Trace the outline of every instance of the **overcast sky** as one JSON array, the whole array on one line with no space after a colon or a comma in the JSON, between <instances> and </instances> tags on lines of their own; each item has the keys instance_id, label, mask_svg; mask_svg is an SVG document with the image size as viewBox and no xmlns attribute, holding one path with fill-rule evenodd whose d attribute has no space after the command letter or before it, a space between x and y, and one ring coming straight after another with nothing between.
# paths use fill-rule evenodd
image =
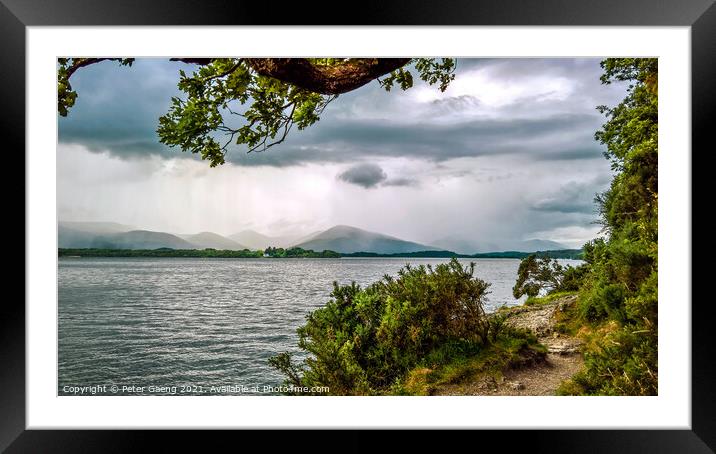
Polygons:
<instances>
[{"instance_id":1,"label":"overcast sky","mask_svg":"<svg viewBox=\"0 0 716 454\"><path fill-rule=\"evenodd\" d=\"M228 154L226 165L213 168L195 156L162 146L155 133L159 116L167 112L171 96L181 95L176 87L179 69L190 70L192 66L158 59L140 59L130 68L107 62L80 69L71 80L80 97L66 119L59 117L58 174L58 208L60 221L113 221L144 229L183 233L211 231L227 235L249 228L271 235L308 233L342 223L427 244L445 238L496 243L537 238L577 247L598 233L593 197L608 187L612 172L593 134L605 120L594 108L600 104L614 105L624 97L625 85L601 85L599 59L459 59L455 79L445 93L418 81L412 90L386 92L375 82L342 96L327 107L318 123L303 131L293 130L287 141L262 153L247 154L237 147Z\"/></svg>"}]
</instances>

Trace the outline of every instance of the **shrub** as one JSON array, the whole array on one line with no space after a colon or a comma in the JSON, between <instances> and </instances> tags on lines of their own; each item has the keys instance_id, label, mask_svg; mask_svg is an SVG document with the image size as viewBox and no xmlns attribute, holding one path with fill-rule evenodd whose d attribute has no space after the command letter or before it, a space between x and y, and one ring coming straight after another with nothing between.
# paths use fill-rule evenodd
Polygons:
<instances>
[{"instance_id":1,"label":"shrub","mask_svg":"<svg viewBox=\"0 0 716 454\"><path fill-rule=\"evenodd\" d=\"M653 58L604 59L601 66L605 69L602 82L629 81L626 98L612 109L602 105L599 110L607 115L607 121L594 137L607 147L605 155L610 161L615 174L608 190L596 197L604 231L608 236L585 245L585 260L590 264L590 271L580 292L579 309L582 319L614 328L588 344L585 353L585 370L562 387L561 392L571 394L653 395L657 393L658 383L657 255L658 251L658 60Z\"/></svg>"},{"instance_id":2,"label":"shrub","mask_svg":"<svg viewBox=\"0 0 716 454\"><path fill-rule=\"evenodd\" d=\"M576 267L568 266L565 269L559 286L555 290L555 292L564 292L577 291L581 288L590 269L588 264L583 264Z\"/></svg>"},{"instance_id":3,"label":"shrub","mask_svg":"<svg viewBox=\"0 0 716 454\"><path fill-rule=\"evenodd\" d=\"M329 386L331 394L377 394L387 392L396 381L432 353L434 359L457 352L461 353L475 351L495 337L496 324L492 329L483 307L489 284L473 277L474 263L464 268L455 258L448 263L432 266L403 267L396 278L388 276L364 289L354 283L342 286L335 283L331 298L326 306L308 315L306 324L298 329L299 347L309 355L299 366L294 365L287 354L281 354L271 359L271 364L285 375L290 383L302 386Z\"/></svg>"},{"instance_id":4,"label":"shrub","mask_svg":"<svg viewBox=\"0 0 716 454\"><path fill-rule=\"evenodd\" d=\"M621 323L614 329L595 339L590 347L585 350L585 369L559 390L564 394L621 395L656 395L658 390L658 330L657 313L658 295L657 286L658 276L655 270L642 284L636 292L624 298L619 309Z\"/></svg>"},{"instance_id":5,"label":"shrub","mask_svg":"<svg viewBox=\"0 0 716 454\"><path fill-rule=\"evenodd\" d=\"M513 295L516 299L526 294L529 298L538 297L544 290L547 294L555 292L575 291L580 288L589 270L589 265L585 264L575 267L562 265L555 259L545 256L539 257L534 253L521 260L518 270L517 280L513 288Z\"/></svg>"},{"instance_id":6,"label":"shrub","mask_svg":"<svg viewBox=\"0 0 716 454\"><path fill-rule=\"evenodd\" d=\"M528 367L544 361L548 350L539 343L534 333L528 330L506 326L496 333L494 339L487 345L465 349L457 348L452 343L436 350L426 357L422 364L408 372L403 378L397 380L391 388L391 394L402 395L430 395L444 386L480 383L490 379L499 380L506 370Z\"/></svg>"}]
</instances>

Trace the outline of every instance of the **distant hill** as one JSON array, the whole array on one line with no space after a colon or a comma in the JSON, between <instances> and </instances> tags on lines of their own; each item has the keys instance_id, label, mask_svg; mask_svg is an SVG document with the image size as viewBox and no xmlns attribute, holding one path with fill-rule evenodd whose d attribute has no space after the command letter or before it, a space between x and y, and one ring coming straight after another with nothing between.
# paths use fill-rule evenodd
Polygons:
<instances>
[{"instance_id":1,"label":"distant hill","mask_svg":"<svg viewBox=\"0 0 716 454\"><path fill-rule=\"evenodd\" d=\"M558 259L566 259L583 260L583 249L564 249L562 250L532 251L531 252L509 251L496 252L478 253L470 256L476 258L524 258L533 253L539 257L548 257Z\"/></svg>"},{"instance_id":2,"label":"distant hill","mask_svg":"<svg viewBox=\"0 0 716 454\"><path fill-rule=\"evenodd\" d=\"M296 238L290 245L291 247L296 246L299 244L304 243L311 240L318 235L322 233L321 231L316 231L307 235L303 235Z\"/></svg>"},{"instance_id":3,"label":"distant hill","mask_svg":"<svg viewBox=\"0 0 716 454\"><path fill-rule=\"evenodd\" d=\"M249 249L251 248L231 239L212 232L202 232L197 234L177 235L181 238L192 244L197 248L202 249L211 248L221 250L238 250Z\"/></svg>"},{"instance_id":4,"label":"distant hill","mask_svg":"<svg viewBox=\"0 0 716 454\"><path fill-rule=\"evenodd\" d=\"M422 244L403 240L398 238L343 225L338 225L315 235L311 239L295 245L304 249L317 251L330 250L342 253L371 252L382 254L404 253L422 251L436 250L436 248Z\"/></svg>"},{"instance_id":5,"label":"distant hill","mask_svg":"<svg viewBox=\"0 0 716 454\"><path fill-rule=\"evenodd\" d=\"M252 249L265 249L268 247L274 247L285 248L292 247L302 242L304 242L320 232L315 232L308 235L268 236L253 230L245 230L229 236L229 238Z\"/></svg>"},{"instance_id":6,"label":"distant hill","mask_svg":"<svg viewBox=\"0 0 716 454\"><path fill-rule=\"evenodd\" d=\"M561 250L568 249L568 246L553 241L537 239L510 241L491 241L487 242L481 241L469 240L457 237L445 237L431 243L437 247L463 254L471 254L498 251L533 252L551 250Z\"/></svg>"},{"instance_id":7,"label":"distant hill","mask_svg":"<svg viewBox=\"0 0 716 454\"><path fill-rule=\"evenodd\" d=\"M219 250L263 250L270 246L281 248L299 247L303 249L317 251L330 250L345 254L350 254L362 252L377 254L412 254L418 252L433 251L434 256L454 254L468 256L495 251L506 251L510 253L529 253L539 251L553 251L568 250L567 246L548 240L534 239L519 241L481 242L455 237L447 237L426 245L345 225L338 225L324 231L314 232L309 235L269 236L249 229L226 237L212 232L176 235L164 232L140 230L128 225L111 222L76 222L60 221L58 225L58 248L152 249L160 248L183 249L202 249L211 248Z\"/></svg>"},{"instance_id":8,"label":"distant hill","mask_svg":"<svg viewBox=\"0 0 716 454\"><path fill-rule=\"evenodd\" d=\"M58 224L58 247L63 248L85 248L92 247L95 238L104 235L122 233L134 230L134 227L116 223L108 222L72 222L60 221Z\"/></svg>"},{"instance_id":9,"label":"distant hill","mask_svg":"<svg viewBox=\"0 0 716 454\"><path fill-rule=\"evenodd\" d=\"M570 249L565 245L551 240L533 239L521 241L509 245L504 249L522 252L548 251L559 250L563 250Z\"/></svg>"},{"instance_id":10,"label":"distant hill","mask_svg":"<svg viewBox=\"0 0 716 454\"><path fill-rule=\"evenodd\" d=\"M71 228L60 224L58 227L58 248L87 248L91 247L93 239L98 235L96 234Z\"/></svg>"},{"instance_id":11,"label":"distant hill","mask_svg":"<svg viewBox=\"0 0 716 454\"><path fill-rule=\"evenodd\" d=\"M125 232L137 229L132 226L111 222L88 222L66 221L59 221L59 227L77 231L88 232L96 234L104 234Z\"/></svg>"},{"instance_id":12,"label":"distant hill","mask_svg":"<svg viewBox=\"0 0 716 454\"><path fill-rule=\"evenodd\" d=\"M175 235L163 232L155 232L143 230L136 230L127 232L95 236L91 243L90 248L109 249L156 249L160 248L183 249L197 249L197 246Z\"/></svg>"},{"instance_id":13,"label":"distant hill","mask_svg":"<svg viewBox=\"0 0 716 454\"><path fill-rule=\"evenodd\" d=\"M252 249L263 249L270 245L271 241L270 237L267 236L253 230L246 230L227 236L230 240L243 244ZM283 246L275 245L279 248Z\"/></svg>"},{"instance_id":14,"label":"distant hill","mask_svg":"<svg viewBox=\"0 0 716 454\"><path fill-rule=\"evenodd\" d=\"M431 243L435 246L445 250L454 251L460 254L473 254L477 252L495 251L500 249L500 245L494 243L470 240L459 237L451 236L449 237L441 238Z\"/></svg>"},{"instance_id":15,"label":"distant hill","mask_svg":"<svg viewBox=\"0 0 716 454\"><path fill-rule=\"evenodd\" d=\"M542 257L548 257L558 259L574 259L581 260L584 252L580 249L566 249L564 250L538 251L532 252L507 251L470 254L461 254L450 251L437 250L421 251L406 253L381 254L368 252L360 252L341 255L348 258L365 258L378 257L401 258L450 258L454 257L459 258L516 258L521 259L533 254Z\"/></svg>"},{"instance_id":16,"label":"distant hill","mask_svg":"<svg viewBox=\"0 0 716 454\"><path fill-rule=\"evenodd\" d=\"M193 257L216 258L266 258L261 251L202 249L180 249L166 248L144 249L108 249L86 248L58 248L58 257ZM459 254L449 251L423 251L404 253L383 254L364 252L341 254L331 251L322 251L320 252L293 248L291 249L279 249L280 254L268 256L272 258L370 258L374 257L397 258L450 258L454 257L466 259L479 258L506 259L520 259L530 255L530 253L511 251L483 253L468 255ZM533 253L539 256L563 259L583 259L582 250L571 249L573 250L541 251Z\"/></svg>"},{"instance_id":17,"label":"distant hill","mask_svg":"<svg viewBox=\"0 0 716 454\"><path fill-rule=\"evenodd\" d=\"M109 222L75 222L59 221L58 226L58 248L93 248L116 249L153 249L160 248L183 249L200 249L211 248L225 250L244 250L245 246L213 232L203 232L196 234L176 235L165 232L160 232L137 229L131 226Z\"/></svg>"}]
</instances>

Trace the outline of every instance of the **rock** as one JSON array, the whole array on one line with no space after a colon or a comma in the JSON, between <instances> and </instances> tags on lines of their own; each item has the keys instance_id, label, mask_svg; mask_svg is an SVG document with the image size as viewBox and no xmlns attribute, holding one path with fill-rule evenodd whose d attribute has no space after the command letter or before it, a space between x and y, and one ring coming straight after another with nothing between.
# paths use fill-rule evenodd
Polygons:
<instances>
[{"instance_id":1,"label":"rock","mask_svg":"<svg viewBox=\"0 0 716 454\"><path fill-rule=\"evenodd\" d=\"M547 334L552 332L553 324L553 317L556 307L553 303L545 306L530 307L529 309L514 313L507 321L506 323L514 327L529 329L539 336Z\"/></svg>"},{"instance_id":2,"label":"rock","mask_svg":"<svg viewBox=\"0 0 716 454\"><path fill-rule=\"evenodd\" d=\"M562 338L558 339L547 339L543 342L548 349L549 353L562 355L576 353L580 351L582 342L575 338L570 338L568 339Z\"/></svg>"},{"instance_id":3,"label":"rock","mask_svg":"<svg viewBox=\"0 0 716 454\"><path fill-rule=\"evenodd\" d=\"M517 328L522 328L530 330L540 337L551 335L554 331L555 319L555 312L559 311L563 311L569 306L573 305L577 300L577 295L570 295L558 299L549 303L531 306L518 306L510 309L506 312L507 318L505 322L508 325ZM559 337L558 333L553 337Z\"/></svg>"},{"instance_id":4,"label":"rock","mask_svg":"<svg viewBox=\"0 0 716 454\"><path fill-rule=\"evenodd\" d=\"M563 311L568 307L574 304L577 300L578 296L576 295L571 295L563 298L559 300L559 305L558 307L560 311Z\"/></svg>"},{"instance_id":5,"label":"rock","mask_svg":"<svg viewBox=\"0 0 716 454\"><path fill-rule=\"evenodd\" d=\"M483 379L479 385L479 388L483 390L488 391L495 392L498 388L498 384L496 380L492 376L488 376Z\"/></svg>"}]
</instances>

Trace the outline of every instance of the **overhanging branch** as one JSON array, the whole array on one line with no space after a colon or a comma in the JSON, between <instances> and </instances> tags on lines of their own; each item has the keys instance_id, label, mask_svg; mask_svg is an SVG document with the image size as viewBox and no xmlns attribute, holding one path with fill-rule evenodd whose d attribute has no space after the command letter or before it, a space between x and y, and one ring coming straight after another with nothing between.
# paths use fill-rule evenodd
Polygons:
<instances>
[{"instance_id":1,"label":"overhanging branch","mask_svg":"<svg viewBox=\"0 0 716 454\"><path fill-rule=\"evenodd\" d=\"M245 60L251 68L259 74L277 79L316 93L331 95L343 94L360 87L381 76L391 72L405 65L410 62L411 58L375 58L351 59L336 65L318 65L305 58L246 58Z\"/></svg>"},{"instance_id":2,"label":"overhanging branch","mask_svg":"<svg viewBox=\"0 0 716 454\"><path fill-rule=\"evenodd\" d=\"M349 59L344 62L333 65L324 65L316 64L305 58L247 58L243 60L258 74L276 79L313 92L328 95L336 95L346 93L362 86L409 63L411 58L371 58ZM78 69L107 60L123 60L120 58L76 58L67 70L67 79ZM209 58L175 57L168 60L183 62L189 64L208 65L215 59Z\"/></svg>"}]
</instances>

